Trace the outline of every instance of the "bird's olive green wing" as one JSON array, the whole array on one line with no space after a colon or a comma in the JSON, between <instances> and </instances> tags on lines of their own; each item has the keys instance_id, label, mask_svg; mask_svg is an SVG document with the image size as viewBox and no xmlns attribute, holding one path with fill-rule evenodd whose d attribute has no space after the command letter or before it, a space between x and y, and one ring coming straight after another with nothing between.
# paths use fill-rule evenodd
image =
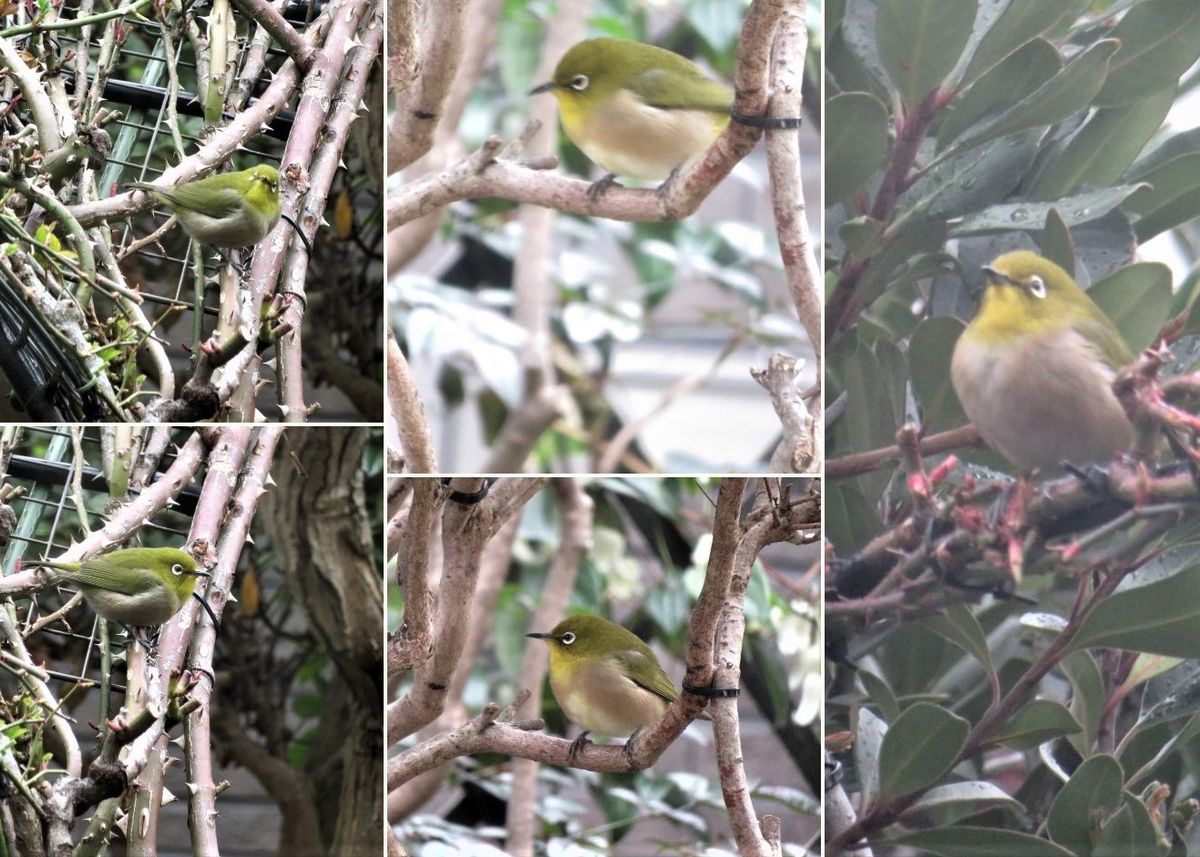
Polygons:
<instances>
[{"instance_id":1,"label":"bird's olive green wing","mask_svg":"<svg viewBox=\"0 0 1200 857\"><path fill-rule=\"evenodd\" d=\"M1132 362L1133 356L1119 331L1107 316L1101 314L1096 317L1088 318L1079 323L1079 332L1096 347L1104 361L1116 370Z\"/></svg>"},{"instance_id":2,"label":"bird's olive green wing","mask_svg":"<svg viewBox=\"0 0 1200 857\"><path fill-rule=\"evenodd\" d=\"M647 104L662 109L704 110L727 113L733 102L733 93L729 88L700 74L697 69L687 64L682 67L669 69L649 68L629 79L626 86Z\"/></svg>"},{"instance_id":3,"label":"bird's olive green wing","mask_svg":"<svg viewBox=\"0 0 1200 857\"><path fill-rule=\"evenodd\" d=\"M237 189L204 180L166 189L156 188L155 193L176 207L217 219L233 216L244 208L244 194ZM220 176L212 178L224 178Z\"/></svg>"},{"instance_id":4,"label":"bird's olive green wing","mask_svg":"<svg viewBox=\"0 0 1200 857\"><path fill-rule=\"evenodd\" d=\"M636 650L622 650L613 655L623 671L633 682L672 703L679 696L676 688L652 656Z\"/></svg>"},{"instance_id":5,"label":"bird's olive green wing","mask_svg":"<svg viewBox=\"0 0 1200 857\"><path fill-rule=\"evenodd\" d=\"M77 571L59 570L60 576L70 581L100 589L122 593L131 596L153 591L163 585L161 577L153 571L139 564L130 562L128 557L115 561L108 556L100 556L83 561Z\"/></svg>"}]
</instances>

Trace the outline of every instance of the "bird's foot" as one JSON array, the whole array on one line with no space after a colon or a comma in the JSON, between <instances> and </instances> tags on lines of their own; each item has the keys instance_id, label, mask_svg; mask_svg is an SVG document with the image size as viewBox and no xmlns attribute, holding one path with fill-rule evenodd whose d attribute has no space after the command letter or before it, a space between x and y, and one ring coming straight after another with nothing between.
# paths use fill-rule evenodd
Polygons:
<instances>
[{"instance_id":1,"label":"bird's foot","mask_svg":"<svg viewBox=\"0 0 1200 857\"><path fill-rule=\"evenodd\" d=\"M675 180L681 169L681 166L676 166L671 171L667 177L655 190L656 195L660 201L665 199L669 194Z\"/></svg>"},{"instance_id":2,"label":"bird's foot","mask_svg":"<svg viewBox=\"0 0 1200 857\"><path fill-rule=\"evenodd\" d=\"M568 752L568 763L573 765L577 757L586 745L592 743L587 739L591 731L585 730L572 742Z\"/></svg>"},{"instance_id":3,"label":"bird's foot","mask_svg":"<svg viewBox=\"0 0 1200 857\"><path fill-rule=\"evenodd\" d=\"M631 770L635 768L634 759L633 761L631 746L638 735L642 730L641 726L632 733L623 746L623 753L627 765Z\"/></svg>"},{"instance_id":4,"label":"bird's foot","mask_svg":"<svg viewBox=\"0 0 1200 857\"><path fill-rule=\"evenodd\" d=\"M1062 466L1068 473L1076 478L1089 493L1102 494L1108 494L1110 482L1108 471L1103 467L1093 464L1080 467L1068 461L1063 461Z\"/></svg>"},{"instance_id":5,"label":"bird's foot","mask_svg":"<svg viewBox=\"0 0 1200 857\"><path fill-rule=\"evenodd\" d=\"M610 173L590 184L586 192L587 199L593 203L597 202L600 197L612 187L622 187L616 180L616 174Z\"/></svg>"}]
</instances>

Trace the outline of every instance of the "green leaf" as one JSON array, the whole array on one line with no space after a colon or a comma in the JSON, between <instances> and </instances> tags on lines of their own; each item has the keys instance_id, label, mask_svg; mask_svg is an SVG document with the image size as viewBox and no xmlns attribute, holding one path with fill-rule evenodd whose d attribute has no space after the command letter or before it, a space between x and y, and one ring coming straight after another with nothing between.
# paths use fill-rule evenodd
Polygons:
<instances>
[{"instance_id":1,"label":"green leaf","mask_svg":"<svg viewBox=\"0 0 1200 857\"><path fill-rule=\"evenodd\" d=\"M1136 236L1139 242L1144 242L1161 233L1192 220L1200 215L1200 188L1193 188L1187 192L1175 196L1158 208L1138 218L1134 226Z\"/></svg>"},{"instance_id":2,"label":"green leaf","mask_svg":"<svg viewBox=\"0 0 1200 857\"><path fill-rule=\"evenodd\" d=\"M1157 582L1118 591L1100 603L1087 615L1070 645L1071 650L1099 647L1114 648L1155 653L1183 658L1200 658L1200 634L1196 633L1200 617L1200 566L1193 566Z\"/></svg>"},{"instance_id":3,"label":"green leaf","mask_svg":"<svg viewBox=\"0 0 1200 857\"><path fill-rule=\"evenodd\" d=\"M910 846L945 857L1038 857L1075 857L1071 852L1041 838L1014 831L990 827L950 826L910 833L893 839L890 843Z\"/></svg>"},{"instance_id":4,"label":"green leaf","mask_svg":"<svg viewBox=\"0 0 1200 857\"><path fill-rule=\"evenodd\" d=\"M1082 736L1073 739L1072 743L1082 754L1094 746L1107 700L1107 693L1099 667L1091 654L1085 650L1070 654L1062 660L1061 667L1072 688L1071 713L1083 727Z\"/></svg>"},{"instance_id":5,"label":"green leaf","mask_svg":"<svg viewBox=\"0 0 1200 857\"><path fill-rule=\"evenodd\" d=\"M1121 42L1121 49L1113 59L1107 80L1095 100L1096 106L1116 106L1144 97L1146 92L1175 81L1200 57L1200 5L1193 3L1180 3L1175 0L1152 0L1134 4L1110 35Z\"/></svg>"},{"instance_id":6,"label":"green leaf","mask_svg":"<svg viewBox=\"0 0 1200 857\"><path fill-rule=\"evenodd\" d=\"M1172 272L1165 264L1154 262L1141 262L1124 267L1095 284L1088 290L1088 294L1115 323L1132 352L1136 353L1152 344L1169 316L1172 299Z\"/></svg>"},{"instance_id":7,"label":"green leaf","mask_svg":"<svg viewBox=\"0 0 1200 857\"><path fill-rule=\"evenodd\" d=\"M1003 744L1016 749L1023 749L1036 746L1053 738L1082 732L1083 728L1065 707L1059 703L1039 698L1030 702L1019 710L1016 715L1005 724L989 739L991 743Z\"/></svg>"},{"instance_id":8,"label":"green leaf","mask_svg":"<svg viewBox=\"0 0 1200 857\"><path fill-rule=\"evenodd\" d=\"M1075 255L1074 244L1069 229L1056 208L1051 208L1047 214L1041 245L1042 255L1057 264L1073 277L1075 276Z\"/></svg>"},{"instance_id":9,"label":"green leaf","mask_svg":"<svg viewBox=\"0 0 1200 857\"><path fill-rule=\"evenodd\" d=\"M862 257L868 257L879 251L877 240L883 228L883 223L865 216L851 219L844 222L838 229L838 236L844 244L847 252Z\"/></svg>"},{"instance_id":10,"label":"green leaf","mask_svg":"<svg viewBox=\"0 0 1200 857\"><path fill-rule=\"evenodd\" d=\"M911 379L921 408L922 421L928 433L964 425L968 422L951 381L950 366L954 345L965 326L961 321L950 316L937 316L922 321L915 330L910 343L908 356Z\"/></svg>"},{"instance_id":11,"label":"green leaf","mask_svg":"<svg viewBox=\"0 0 1200 857\"><path fill-rule=\"evenodd\" d=\"M1115 183L1134 160L1162 123L1175 100L1176 86L1173 80L1170 85L1148 93L1130 104L1097 110L1084 124L1038 177L1028 195L1035 199L1050 199L1064 196L1082 185L1103 186Z\"/></svg>"},{"instance_id":12,"label":"green leaf","mask_svg":"<svg viewBox=\"0 0 1200 857\"><path fill-rule=\"evenodd\" d=\"M925 622L928 628L949 641L977 660L989 674L994 674L995 670L982 626L968 607L962 604L953 604L941 614ZM961 322L959 328L961 332Z\"/></svg>"},{"instance_id":13,"label":"green leaf","mask_svg":"<svg viewBox=\"0 0 1200 857\"><path fill-rule=\"evenodd\" d=\"M879 0L875 24L875 35L881 60L905 105L910 108L917 106L925 96L940 85L955 66L970 36L977 9L976 0Z\"/></svg>"},{"instance_id":14,"label":"green leaf","mask_svg":"<svg viewBox=\"0 0 1200 857\"><path fill-rule=\"evenodd\" d=\"M870 450L893 443L896 429L893 406L895 397L903 392L893 389L891 378L880 365L873 351L860 340L857 350L845 368L846 411L843 419L847 424L851 440L850 448L856 450Z\"/></svg>"},{"instance_id":15,"label":"green leaf","mask_svg":"<svg viewBox=\"0 0 1200 857\"><path fill-rule=\"evenodd\" d=\"M859 781L863 805L868 806L874 802L879 793L881 756L881 749L889 725L866 708L860 709L853 748L854 762Z\"/></svg>"},{"instance_id":16,"label":"green leaf","mask_svg":"<svg viewBox=\"0 0 1200 857\"><path fill-rule=\"evenodd\" d=\"M917 255L941 251L946 240L947 226L945 221L910 222L900 229L874 258L860 282L858 293L861 300L869 304L893 283L893 272ZM855 447L861 450L871 447Z\"/></svg>"},{"instance_id":17,"label":"green leaf","mask_svg":"<svg viewBox=\"0 0 1200 857\"><path fill-rule=\"evenodd\" d=\"M1007 58L977 81L957 100L939 127L937 135L939 150L944 149L953 140L989 115L995 115L1051 80L1063 68L1060 55L1053 45L1044 40L1039 39L1031 42Z\"/></svg>"},{"instance_id":18,"label":"green leaf","mask_svg":"<svg viewBox=\"0 0 1200 857\"><path fill-rule=\"evenodd\" d=\"M1077 1L1074 6L1061 2L1048 3L1043 0L1011 0L999 17L982 38L963 76L965 81L972 81L1007 58L1011 57L1013 53L1036 37L1052 28L1057 22L1069 16L1073 20L1089 0Z\"/></svg>"},{"instance_id":19,"label":"green leaf","mask_svg":"<svg viewBox=\"0 0 1200 857\"><path fill-rule=\"evenodd\" d=\"M1066 64L1060 72L982 128L969 136L959 145L963 147L974 146L995 138L1031 128L1044 128L1072 115L1088 106L1104 82L1109 62L1119 46L1115 40L1107 39L1097 42Z\"/></svg>"},{"instance_id":20,"label":"green leaf","mask_svg":"<svg viewBox=\"0 0 1200 857\"><path fill-rule=\"evenodd\" d=\"M1117 804L1121 798L1123 772L1119 763L1111 755L1099 754L1086 759L1059 792L1052 805L1047 820L1047 831L1052 839L1080 857L1089 857L1099 834L1099 817Z\"/></svg>"},{"instance_id":21,"label":"green leaf","mask_svg":"<svg viewBox=\"0 0 1200 857\"><path fill-rule=\"evenodd\" d=\"M933 784L951 769L964 745L971 729L968 721L939 706L921 702L908 707L892 725L884 736L879 759L880 781L880 798L885 799L923 789Z\"/></svg>"},{"instance_id":22,"label":"green leaf","mask_svg":"<svg viewBox=\"0 0 1200 857\"><path fill-rule=\"evenodd\" d=\"M824 501L825 527L830 542L842 553L850 552L866 544L882 527L875 507L851 481L841 480L827 485Z\"/></svg>"},{"instance_id":23,"label":"green leaf","mask_svg":"<svg viewBox=\"0 0 1200 857\"><path fill-rule=\"evenodd\" d=\"M859 190L876 171L887 152L888 140L888 115L886 106L874 96L864 92L850 92L832 98L825 104L826 154L825 176L826 186L826 198L830 204L847 198Z\"/></svg>"},{"instance_id":24,"label":"green leaf","mask_svg":"<svg viewBox=\"0 0 1200 857\"><path fill-rule=\"evenodd\" d=\"M1128 857L1128 855L1158 855L1158 837L1155 826L1145 805L1133 795L1125 795L1125 805L1105 825L1100 839L1092 853L1093 857Z\"/></svg>"},{"instance_id":25,"label":"green leaf","mask_svg":"<svg viewBox=\"0 0 1200 857\"><path fill-rule=\"evenodd\" d=\"M1016 812L1023 811L1022 805L994 784L983 781L967 781L932 788L905 812L902 821L908 825L910 816L929 815L935 817L939 826L946 825L961 817L999 807Z\"/></svg>"},{"instance_id":26,"label":"green leaf","mask_svg":"<svg viewBox=\"0 0 1200 857\"><path fill-rule=\"evenodd\" d=\"M884 679L865 669L860 668L857 674L868 694L882 714L884 719L889 721L897 718L900 713L900 707L890 687Z\"/></svg>"},{"instance_id":27,"label":"green leaf","mask_svg":"<svg viewBox=\"0 0 1200 857\"><path fill-rule=\"evenodd\" d=\"M1051 202L1016 202L992 206L981 212L964 217L952 230L952 235L957 237L994 231L1026 230L1044 222L1051 208L1058 209L1065 223L1072 227L1100 218L1118 206L1142 185L1119 185L1084 193Z\"/></svg>"},{"instance_id":28,"label":"green leaf","mask_svg":"<svg viewBox=\"0 0 1200 857\"><path fill-rule=\"evenodd\" d=\"M1038 131L1030 131L997 140L985 146L942 161L911 186L898 200L898 208L911 216L925 218L951 218L978 211L1007 197L1019 184L1025 167L1031 162L1037 151Z\"/></svg>"},{"instance_id":29,"label":"green leaf","mask_svg":"<svg viewBox=\"0 0 1200 857\"><path fill-rule=\"evenodd\" d=\"M875 0L847 0L841 31L842 40L858 62L874 82L878 85L881 92L887 92L889 83L888 76L881 58L879 45L875 35L877 12Z\"/></svg>"}]
</instances>

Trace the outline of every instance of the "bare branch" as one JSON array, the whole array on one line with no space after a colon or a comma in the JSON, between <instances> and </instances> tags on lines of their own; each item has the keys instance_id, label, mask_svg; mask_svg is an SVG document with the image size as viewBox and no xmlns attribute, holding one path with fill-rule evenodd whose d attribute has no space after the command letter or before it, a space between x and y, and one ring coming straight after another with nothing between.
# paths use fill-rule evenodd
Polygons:
<instances>
[{"instance_id":1,"label":"bare branch","mask_svg":"<svg viewBox=\"0 0 1200 857\"><path fill-rule=\"evenodd\" d=\"M562 525L559 548L542 590L540 603L531 620L531 628L535 630L550 629L563 616L582 560L593 544L592 521L594 504L575 479L554 479L551 485L557 498ZM511 796L508 805L507 828L508 832L507 847L510 854L532 857L534 841L537 763L529 760L519 760L514 764ZM541 690L548 666L548 647L527 644L522 661L519 686L533 691L526 703L517 708L518 717L535 718L540 712Z\"/></svg>"},{"instance_id":2,"label":"bare branch","mask_svg":"<svg viewBox=\"0 0 1200 857\"><path fill-rule=\"evenodd\" d=\"M397 426L405 459L405 467L410 473L431 474L438 472L433 442L425 415L424 407L404 356L390 328L387 333L386 359L387 363L387 386L390 416Z\"/></svg>"}]
</instances>

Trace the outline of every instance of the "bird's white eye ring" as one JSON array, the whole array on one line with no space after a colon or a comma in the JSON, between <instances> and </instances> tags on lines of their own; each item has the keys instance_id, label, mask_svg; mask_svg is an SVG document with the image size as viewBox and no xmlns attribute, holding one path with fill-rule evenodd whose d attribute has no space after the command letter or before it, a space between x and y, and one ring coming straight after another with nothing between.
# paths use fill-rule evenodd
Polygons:
<instances>
[{"instance_id":1,"label":"bird's white eye ring","mask_svg":"<svg viewBox=\"0 0 1200 857\"><path fill-rule=\"evenodd\" d=\"M171 566L171 570L174 575L178 576L182 575L184 570L182 565L180 563L176 563Z\"/></svg>"},{"instance_id":2,"label":"bird's white eye ring","mask_svg":"<svg viewBox=\"0 0 1200 857\"><path fill-rule=\"evenodd\" d=\"M575 90L582 92L587 88L590 82L588 76L580 74L573 77L570 83L570 87Z\"/></svg>"},{"instance_id":3,"label":"bird's white eye ring","mask_svg":"<svg viewBox=\"0 0 1200 857\"><path fill-rule=\"evenodd\" d=\"M1029 280L1029 290L1036 298L1045 298L1047 294L1047 289L1044 281L1039 275L1032 275Z\"/></svg>"},{"instance_id":4,"label":"bird's white eye ring","mask_svg":"<svg viewBox=\"0 0 1200 857\"><path fill-rule=\"evenodd\" d=\"M573 643L576 639L576 635L572 632L566 632L561 636L560 641L565 645L569 645Z\"/></svg>"}]
</instances>

